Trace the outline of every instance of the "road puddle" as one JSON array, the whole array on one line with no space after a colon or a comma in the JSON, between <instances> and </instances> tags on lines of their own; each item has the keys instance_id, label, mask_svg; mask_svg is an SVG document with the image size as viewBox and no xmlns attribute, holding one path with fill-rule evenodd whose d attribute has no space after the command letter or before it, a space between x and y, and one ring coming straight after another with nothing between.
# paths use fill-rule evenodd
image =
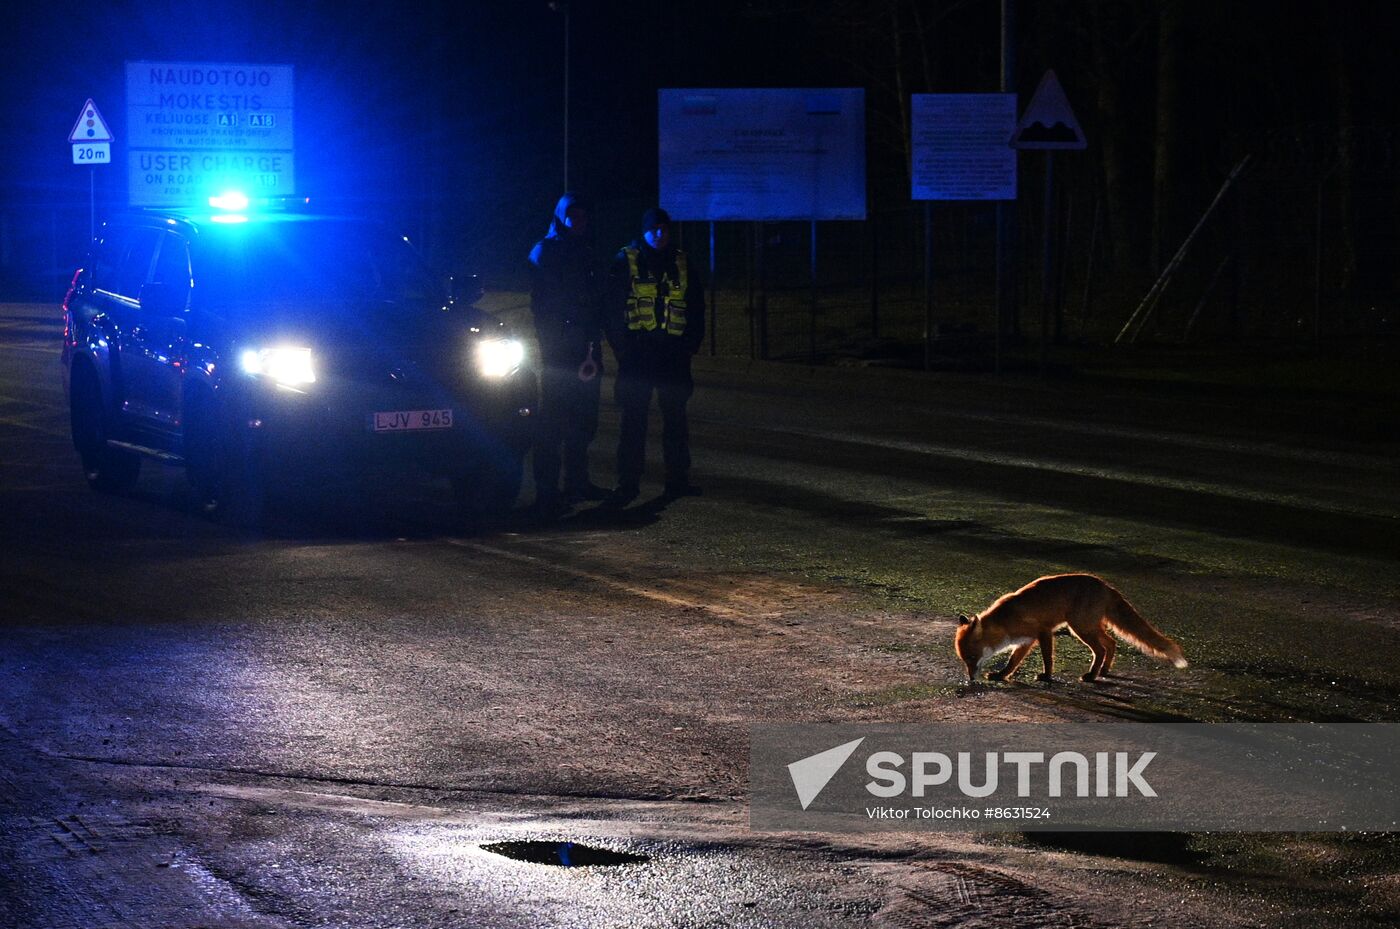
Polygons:
<instances>
[{"instance_id":1,"label":"road puddle","mask_svg":"<svg viewBox=\"0 0 1400 929\"><path fill-rule=\"evenodd\" d=\"M560 867L615 866L629 864L643 863L649 860L647 856L569 842L537 841L507 841L480 845L482 850L515 860Z\"/></svg>"}]
</instances>

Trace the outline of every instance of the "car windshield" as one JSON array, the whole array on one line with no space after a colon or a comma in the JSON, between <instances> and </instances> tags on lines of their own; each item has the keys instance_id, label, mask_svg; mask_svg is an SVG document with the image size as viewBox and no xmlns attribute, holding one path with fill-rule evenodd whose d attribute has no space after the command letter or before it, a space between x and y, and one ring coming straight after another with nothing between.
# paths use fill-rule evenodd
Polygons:
<instances>
[{"instance_id":1,"label":"car windshield","mask_svg":"<svg viewBox=\"0 0 1400 929\"><path fill-rule=\"evenodd\" d=\"M202 306L215 307L279 304L294 301L310 305L346 302L392 304L445 301L444 290L416 250L406 240L371 222L287 217L287 219L211 224L200 234L194 274L195 298Z\"/></svg>"}]
</instances>

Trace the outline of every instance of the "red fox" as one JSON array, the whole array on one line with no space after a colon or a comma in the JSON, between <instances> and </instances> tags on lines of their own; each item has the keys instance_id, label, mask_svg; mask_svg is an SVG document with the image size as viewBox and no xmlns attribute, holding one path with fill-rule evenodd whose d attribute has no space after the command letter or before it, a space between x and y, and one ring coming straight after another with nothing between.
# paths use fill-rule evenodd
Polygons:
<instances>
[{"instance_id":1,"label":"red fox","mask_svg":"<svg viewBox=\"0 0 1400 929\"><path fill-rule=\"evenodd\" d=\"M1011 677L1037 643L1041 649L1045 670L1037 679L1051 681L1054 669L1054 633L1064 627L1092 650L1095 659L1082 680L1093 681L1110 671L1117 647L1110 630L1144 653L1172 663L1177 669L1188 666L1180 646L1146 621L1118 591L1097 576L1086 574L1066 574L1042 577L1016 591L1001 596L987 609L975 617L960 616L955 639L955 650L966 666L969 682L975 678L976 672L1000 652L1013 651L1005 668L987 674L988 679L1001 681Z\"/></svg>"}]
</instances>

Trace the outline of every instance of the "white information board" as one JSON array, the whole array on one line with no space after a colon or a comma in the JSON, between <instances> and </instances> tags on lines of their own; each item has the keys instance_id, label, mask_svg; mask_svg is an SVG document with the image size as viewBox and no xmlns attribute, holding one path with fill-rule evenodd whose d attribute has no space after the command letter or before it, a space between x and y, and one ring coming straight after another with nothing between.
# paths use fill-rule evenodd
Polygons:
<instances>
[{"instance_id":1,"label":"white information board","mask_svg":"<svg viewBox=\"0 0 1400 929\"><path fill-rule=\"evenodd\" d=\"M913 143L912 194L913 200L1015 200L1017 193L1017 155L1010 143L1017 124L1015 94L919 94L912 96L912 139Z\"/></svg>"},{"instance_id":2,"label":"white information board","mask_svg":"<svg viewBox=\"0 0 1400 929\"><path fill-rule=\"evenodd\" d=\"M252 197L295 194L293 66L286 65L127 61L126 65L129 203L134 206L178 206L205 205L208 197L234 188Z\"/></svg>"},{"instance_id":3,"label":"white information board","mask_svg":"<svg viewBox=\"0 0 1400 929\"><path fill-rule=\"evenodd\" d=\"M866 205L864 92L860 89L661 89L659 95L660 205L676 219L725 221L865 219Z\"/></svg>"}]
</instances>

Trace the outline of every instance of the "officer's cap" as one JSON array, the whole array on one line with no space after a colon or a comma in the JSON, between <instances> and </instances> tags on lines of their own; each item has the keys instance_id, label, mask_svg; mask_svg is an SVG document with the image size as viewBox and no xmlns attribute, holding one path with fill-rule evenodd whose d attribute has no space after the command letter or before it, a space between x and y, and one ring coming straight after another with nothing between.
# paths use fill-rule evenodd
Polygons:
<instances>
[{"instance_id":1,"label":"officer's cap","mask_svg":"<svg viewBox=\"0 0 1400 929\"><path fill-rule=\"evenodd\" d=\"M645 212L642 219L642 231L653 229L663 224L668 225L672 222L669 215L664 209L657 207L653 207Z\"/></svg>"}]
</instances>

